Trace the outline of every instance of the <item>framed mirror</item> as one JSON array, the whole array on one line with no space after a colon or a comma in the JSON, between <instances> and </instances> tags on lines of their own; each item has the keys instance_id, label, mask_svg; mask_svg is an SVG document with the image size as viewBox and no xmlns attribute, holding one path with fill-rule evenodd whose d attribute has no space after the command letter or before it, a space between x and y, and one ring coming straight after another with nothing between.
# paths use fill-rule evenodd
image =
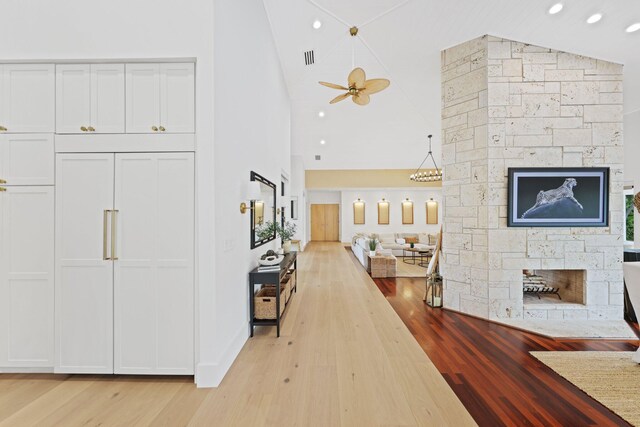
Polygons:
<instances>
[{"instance_id":1,"label":"framed mirror","mask_svg":"<svg viewBox=\"0 0 640 427\"><path fill-rule=\"evenodd\" d=\"M438 202L433 200L433 198L430 199L430 200L426 202L426 224L438 224Z\"/></svg>"},{"instance_id":2,"label":"framed mirror","mask_svg":"<svg viewBox=\"0 0 640 427\"><path fill-rule=\"evenodd\" d=\"M292 196L291 198L290 205L291 203L290 209L291 215L291 219L296 220L298 220L298 197L296 196Z\"/></svg>"},{"instance_id":3,"label":"framed mirror","mask_svg":"<svg viewBox=\"0 0 640 427\"><path fill-rule=\"evenodd\" d=\"M389 202L384 199L382 199L382 200L378 202L378 224L381 225L389 225Z\"/></svg>"},{"instance_id":4,"label":"framed mirror","mask_svg":"<svg viewBox=\"0 0 640 427\"><path fill-rule=\"evenodd\" d=\"M354 224L357 225L364 225L365 223L365 202L359 199L353 203L354 215Z\"/></svg>"},{"instance_id":5,"label":"framed mirror","mask_svg":"<svg viewBox=\"0 0 640 427\"><path fill-rule=\"evenodd\" d=\"M261 190L261 200L251 200L251 219L250 224L251 228L250 232L251 236L251 250L275 239L276 237L275 229L267 226L270 221L275 225L276 217L276 185L252 170L250 180L259 182Z\"/></svg>"},{"instance_id":6,"label":"framed mirror","mask_svg":"<svg viewBox=\"0 0 640 427\"><path fill-rule=\"evenodd\" d=\"M407 198L406 200L402 202L402 224L406 224L405 225L414 223L413 212L413 202L411 201Z\"/></svg>"}]
</instances>

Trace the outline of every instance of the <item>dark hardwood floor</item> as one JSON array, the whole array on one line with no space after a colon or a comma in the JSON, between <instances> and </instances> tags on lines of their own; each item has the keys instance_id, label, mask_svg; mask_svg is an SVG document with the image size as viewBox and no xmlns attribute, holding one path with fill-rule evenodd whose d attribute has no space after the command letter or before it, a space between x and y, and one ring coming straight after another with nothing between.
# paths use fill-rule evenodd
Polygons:
<instances>
[{"instance_id":1,"label":"dark hardwood floor","mask_svg":"<svg viewBox=\"0 0 640 427\"><path fill-rule=\"evenodd\" d=\"M374 279L377 285L465 406L480 426L595 426L630 425L530 355L528 351L584 351L588 350L613 351L636 351L638 341L553 339L521 331L443 309L430 309L422 300L424 292L424 279L399 278L395 279Z\"/></svg>"}]
</instances>

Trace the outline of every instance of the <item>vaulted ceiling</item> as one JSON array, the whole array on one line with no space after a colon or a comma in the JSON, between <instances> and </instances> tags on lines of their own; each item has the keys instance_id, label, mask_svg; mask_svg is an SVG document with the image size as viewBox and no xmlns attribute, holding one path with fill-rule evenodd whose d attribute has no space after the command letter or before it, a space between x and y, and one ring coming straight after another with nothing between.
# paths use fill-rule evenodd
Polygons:
<instances>
[{"instance_id":1,"label":"vaulted ceiling","mask_svg":"<svg viewBox=\"0 0 640 427\"><path fill-rule=\"evenodd\" d=\"M640 20L640 0L563 0L564 9L554 16L546 12L555 1L517 0L264 0L292 101L292 154L303 155L306 169L415 168L427 152L427 134L434 134L434 155L440 159L440 51L478 36L488 34L625 64L625 112L640 109L640 32L626 33L625 28ZM354 65L365 69L368 78L383 77L391 80L391 87L373 96L369 105L361 107L348 100L332 105L327 102L341 92L318 85L318 80L346 85L347 75ZM585 19L597 12L604 14L600 22L589 25ZM315 64L306 66L304 52L314 50ZM352 24L361 28L357 37L349 37L349 28ZM316 19L323 25L318 29L312 28Z\"/></svg>"}]
</instances>

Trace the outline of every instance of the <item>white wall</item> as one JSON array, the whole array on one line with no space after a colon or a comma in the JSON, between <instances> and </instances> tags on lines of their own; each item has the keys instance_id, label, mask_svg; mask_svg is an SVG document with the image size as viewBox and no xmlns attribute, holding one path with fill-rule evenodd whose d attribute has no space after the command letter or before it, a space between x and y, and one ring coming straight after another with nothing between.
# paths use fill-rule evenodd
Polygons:
<instances>
[{"instance_id":1,"label":"white wall","mask_svg":"<svg viewBox=\"0 0 640 427\"><path fill-rule=\"evenodd\" d=\"M245 342L249 334L248 321L248 272L257 265L257 258L267 250L279 247L278 240L254 250L250 250L250 214L241 215L237 209L244 196L243 191L252 170L277 184L280 195L280 178L283 171L290 176L290 103L262 0L216 0L215 27L215 165L215 197L218 202L215 215L216 281L213 314L210 320L214 328L211 365L206 367L215 385L221 380Z\"/></svg>"},{"instance_id":2,"label":"white wall","mask_svg":"<svg viewBox=\"0 0 640 427\"><path fill-rule=\"evenodd\" d=\"M624 115L624 139L625 161L624 169L625 177L625 182L635 186L634 193L640 192L640 110ZM635 234L634 240L636 248L640 248L640 215L636 209L635 212L634 228Z\"/></svg>"},{"instance_id":3,"label":"white wall","mask_svg":"<svg viewBox=\"0 0 640 427\"><path fill-rule=\"evenodd\" d=\"M350 243L353 236L358 232L377 233L402 233L423 232L435 234L440 231L440 225L426 225L426 202L431 198L438 202L439 208L439 222L440 220L441 196L442 192L440 188L422 190L418 189L375 189L343 191L341 195L341 242ZM414 225L402 225L401 204L407 197L414 202ZM377 202L383 198L390 202L390 225L378 225ZM353 202L359 198L365 202L365 225L353 225Z\"/></svg>"},{"instance_id":4,"label":"white wall","mask_svg":"<svg viewBox=\"0 0 640 427\"><path fill-rule=\"evenodd\" d=\"M84 0L66 0L62 2L10 0L2 3L4 19L0 29L0 60L54 59L197 57L196 76L197 188L197 242L198 248L197 271L200 322L195 322L201 345L195 362L206 363L213 357L214 293L214 236L213 121L213 42L214 14L213 0L185 0L178 2L167 0L113 0L102 2L88 2Z\"/></svg>"}]
</instances>

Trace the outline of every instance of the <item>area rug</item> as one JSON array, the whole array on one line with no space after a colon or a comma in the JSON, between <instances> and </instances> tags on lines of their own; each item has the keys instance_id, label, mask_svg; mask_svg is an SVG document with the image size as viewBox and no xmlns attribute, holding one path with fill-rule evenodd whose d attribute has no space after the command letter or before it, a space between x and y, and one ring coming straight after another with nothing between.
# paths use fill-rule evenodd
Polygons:
<instances>
[{"instance_id":1,"label":"area rug","mask_svg":"<svg viewBox=\"0 0 640 427\"><path fill-rule=\"evenodd\" d=\"M397 257L396 270L396 277L426 277L426 267L422 267L417 265L412 265L403 261L403 257Z\"/></svg>"},{"instance_id":2,"label":"area rug","mask_svg":"<svg viewBox=\"0 0 640 427\"><path fill-rule=\"evenodd\" d=\"M640 426L640 365L632 361L633 352L599 352L593 351L577 352L569 351L547 352L534 351L530 353L536 358L596 400L633 425Z\"/></svg>"}]
</instances>

